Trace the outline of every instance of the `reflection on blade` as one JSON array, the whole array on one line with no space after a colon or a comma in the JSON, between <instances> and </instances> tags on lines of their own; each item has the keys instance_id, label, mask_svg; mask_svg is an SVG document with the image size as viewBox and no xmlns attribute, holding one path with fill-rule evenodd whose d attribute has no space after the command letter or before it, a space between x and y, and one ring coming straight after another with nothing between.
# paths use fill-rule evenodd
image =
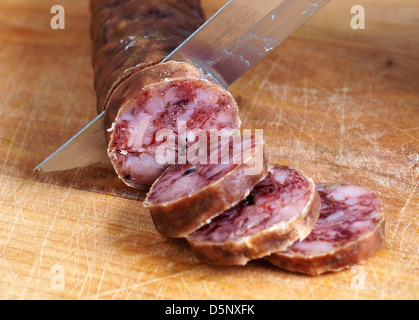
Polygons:
<instances>
[{"instance_id":1,"label":"reflection on blade","mask_svg":"<svg viewBox=\"0 0 419 320\"><path fill-rule=\"evenodd\" d=\"M227 88L290 35L331 0L266 0L262 1L246 0L232 0L227 3L218 13L209 20L188 39L165 59L168 60L187 60L211 75L222 85Z\"/></svg>"},{"instance_id":2,"label":"reflection on blade","mask_svg":"<svg viewBox=\"0 0 419 320\"><path fill-rule=\"evenodd\" d=\"M66 170L78 167L81 167L103 161L108 159L107 152L106 139L103 122L104 111L82 130L57 150L33 170L46 172Z\"/></svg>"}]
</instances>

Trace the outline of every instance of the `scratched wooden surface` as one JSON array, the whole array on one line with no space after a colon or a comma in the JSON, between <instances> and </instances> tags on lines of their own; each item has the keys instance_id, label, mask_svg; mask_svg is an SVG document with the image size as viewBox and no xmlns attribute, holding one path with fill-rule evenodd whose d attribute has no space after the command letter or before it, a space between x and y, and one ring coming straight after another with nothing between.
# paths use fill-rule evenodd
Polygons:
<instances>
[{"instance_id":1,"label":"scratched wooden surface","mask_svg":"<svg viewBox=\"0 0 419 320\"><path fill-rule=\"evenodd\" d=\"M371 187L385 203L387 243L385 249L361 268L314 278L283 272L262 261L255 261L244 267L212 267L197 261L183 240L167 240L156 233L149 215L142 205L144 193L129 189L119 182L108 163L71 171L44 175L32 172L33 167L79 130L95 116L94 95L90 62L89 17L87 0L61 1L66 10L66 30L52 31L49 25L53 0L2 0L0 4L0 298L41 298L100 299L104 298L179 299L200 298L235 299L317 299L350 298L383 299L397 298L418 299L418 257L419 71L419 3L415 0L398 1L394 0L344 0L334 1L230 88L240 105L244 128L263 128L272 162L288 163L303 170L317 181L349 181ZM356 4L364 5L366 12L366 30L350 29L350 8ZM213 13L224 1L203 0L207 14Z\"/></svg>"}]
</instances>

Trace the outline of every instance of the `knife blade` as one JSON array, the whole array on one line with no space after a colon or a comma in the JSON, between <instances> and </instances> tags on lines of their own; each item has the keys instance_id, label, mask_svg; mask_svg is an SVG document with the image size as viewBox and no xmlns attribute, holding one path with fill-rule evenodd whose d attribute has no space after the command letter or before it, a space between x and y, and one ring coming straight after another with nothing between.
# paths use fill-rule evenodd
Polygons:
<instances>
[{"instance_id":1,"label":"knife blade","mask_svg":"<svg viewBox=\"0 0 419 320\"><path fill-rule=\"evenodd\" d=\"M230 0L215 14L177 48L162 61L174 60L187 61L200 68L226 89L290 35L331 0ZM107 160L105 131L103 125L103 119L104 111L96 118L34 169L40 171L48 172L66 170L85 166Z\"/></svg>"}]
</instances>

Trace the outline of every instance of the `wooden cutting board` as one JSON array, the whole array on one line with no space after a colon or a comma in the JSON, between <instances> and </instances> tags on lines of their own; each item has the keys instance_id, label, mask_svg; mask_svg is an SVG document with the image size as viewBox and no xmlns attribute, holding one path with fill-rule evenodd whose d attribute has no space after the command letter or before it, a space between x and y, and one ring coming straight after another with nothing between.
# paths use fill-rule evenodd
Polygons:
<instances>
[{"instance_id":1,"label":"wooden cutting board","mask_svg":"<svg viewBox=\"0 0 419 320\"><path fill-rule=\"evenodd\" d=\"M66 10L66 30L51 30L50 25L52 0L2 0L0 6L0 298L139 299L322 299L345 298L387 299L396 298L418 299L418 255L419 73L419 3L415 0L398 1L394 0L335 0L230 88L239 103L244 128L263 128L271 163L285 163L303 170L316 181L348 181L369 187L383 199L387 218L385 249L364 265L343 272L315 277L302 276L282 271L263 261L254 261L243 267L212 267L199 262L183 240L166 239L156 233L148 212L143 206L144 192L133 191L119 181L107 162L85 168L51 174L32 173L32 168L95 117L95 94L93 89L90 52L88 3L84 0L61 1ZM350 25L352 5L363 5L366 13L366 30L353 30ZM214 13L225 1L203 0L207 15Z\"/></svg>"}]
</instances>

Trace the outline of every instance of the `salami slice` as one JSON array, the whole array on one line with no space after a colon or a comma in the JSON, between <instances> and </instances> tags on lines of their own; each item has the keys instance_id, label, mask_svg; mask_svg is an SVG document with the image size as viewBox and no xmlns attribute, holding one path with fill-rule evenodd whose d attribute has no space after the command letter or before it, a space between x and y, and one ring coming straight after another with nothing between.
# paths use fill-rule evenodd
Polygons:
<instances>
[{"instance_id":1,"label":"salami slice","mask_svg":"<svg viewBox=\"0 0 419 320\"><path fill-rule=\"evenodd\" d=\"M227 149L228 159L222 159L221 144L217 144L211 151L210 145L206 163L175 165L171 166L153 185L146 200L145 204L150 210L156 228L161 234L171 237L185 237L206 223L215 216L226 210L247 196L254 185L264 178L268 172L268 165L266 157L263 152L263 142L255 138L248 139L239 137L239 149L234 143L238 140L231 139ZM259 161L257 156L261 157Z\"/></svg>"},{"instance_id":2,"label":"salami slice","mask_svg":"<svg viewBox=\"0 0 419 320\"><path fill-rule=\"evenodd\" d=\"M312 180L306 177L300 172L290 167L278 165L274 167L265 179L255 186L247 198L232 208L224 212L186 238L198 256L208 263L219 265L245 265L249 260L262 257L279 250L284 250L298 239L304 239L310 232L318 218L320 210L320 198Z\"/></svg>"},{"instance_id":3,"label":"salami slice","mask_svg":"<svg viewBox=\"0 0 419 320\"><path fill-rule=\"evenodd\" d=\"M105 126L108 130L108 153L115 170L123 181L128 185L133 187L150 186L163 172L170 164L161 164L156 160L156 149L166 141L157 141L156 134L161 130L170 130L178 141L179 125L182 121L185 125L187 130L201 129L209 134L210 130L235 129L239 128L241 123L238 114L238 107L232 95L220 86L208 80L204 74L199 70L187 63L172 61L146 68L136 73L122 83L112 95L105 112ZM173 147L177 150L177 144Z\"/></svg>"},{"instance_id":4,"label":"salami slice","mask_svg":"<svg viewBox=\"0 0 419 320\"><path fill-rule=\"evenodd\" d=\"M91 0L91 8L92 16L91 31L93 54L94 80L97 97L97 109L99 113L104 110L112 93L123 81L136 72L148 66L157 64L179 45L204 22L203 12L199 0Z\"/></svg>"},{"instance_id":5,"label":"salami slice","mask_svg":"<svg viewBox=\"0 0 419 320\"><path fill-rule=\"evenodd\" d=\"M375 254L383 247L385 240L384 234L385 218L380 200L370 191L365 188L349 184L317 184L318 191L321 197L322 205L320 217L309 236L303 241L297 242L285 252L277 252L268 257L269 261L279 267L291 271L312 275L318 275L332 271L340 271L353 265L364 262Z\"/></svg>"}]
</instances>

